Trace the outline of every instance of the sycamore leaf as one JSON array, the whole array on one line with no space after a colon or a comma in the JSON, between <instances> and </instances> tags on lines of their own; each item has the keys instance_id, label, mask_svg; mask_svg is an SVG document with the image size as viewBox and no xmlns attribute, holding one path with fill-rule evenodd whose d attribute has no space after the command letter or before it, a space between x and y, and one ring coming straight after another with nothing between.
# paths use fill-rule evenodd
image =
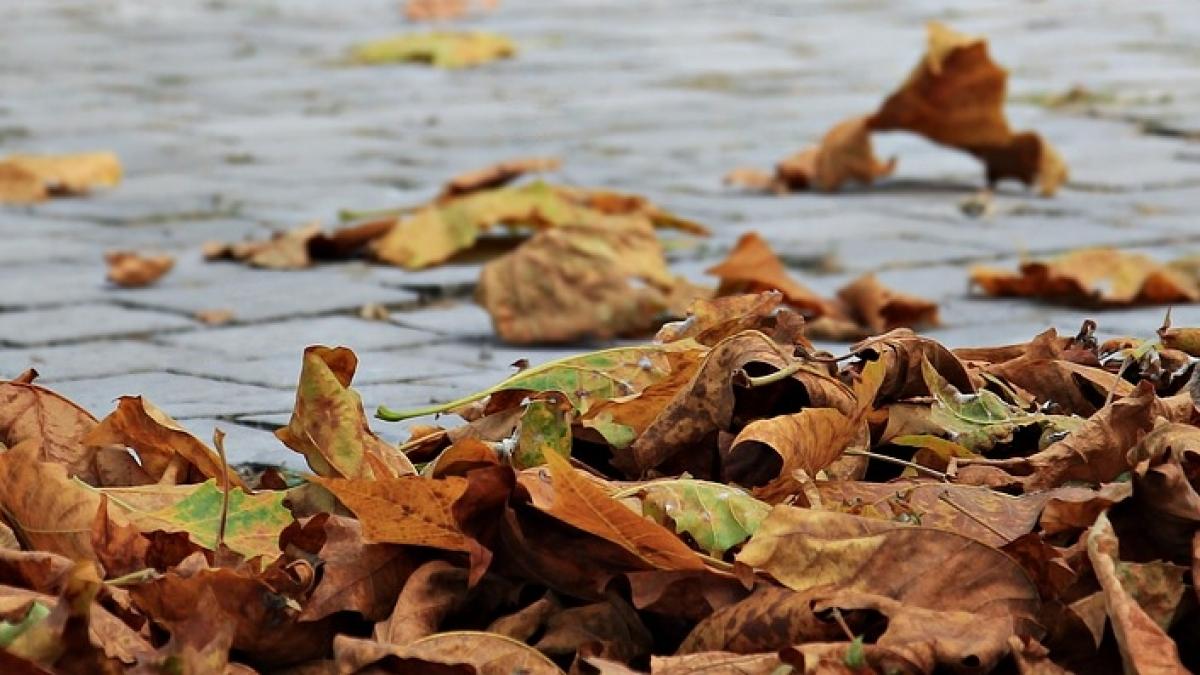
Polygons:
<instances>
[{"instance_id":1,"label":"sycamore leaf","mask_svg":"<svg viewBox=\"0 0 1200 675\"><path fill-rule=\"evenodd\" d=\"M353 47L350 54L351 62L360 65L378 65L405 62L417 62L426 63L439 68L454 69L478 66L494 60L512 57L516 52L516 47L508 38L495 34L477 31L473 32L435 32L403 35L361 43Z\"/></svg>"},{"instance_id":2,"label":"sycamore leaf","mask_svg":"<svg viewBox=\"0 0 1200 675\"><path fill-rule=\"evenodd\" d=\"M1033 297L1078 304L1145 305L1195 302L1200 299L1200 286L1195 278L1169 266L1161 264L1142 254L1125 252L1109 248L1093 248L1074 251L1050 260L1023 262L1017 272L984 267L973 268L970 273L971 281L989 295L1002 296Z\"/></svg>"},{"instance_id":3,"label":"sycamore leaf","mask_svg":"<svg viewBox=\"0 0 1200 675\"><path fill-rule=\"evenodd\" d=\"M353 351L343 347L310 346L306 349L296 396L295 408L287 426L276 431L276 436L288 447L304 455L309 465L317 474L328 477L361 478L415 474L415 470L408 458L374 435L369 428L359 394L349 387L358 363Z\"/></svg>"},{"instance_id":4,"label":"sycamore leaf","mask_svg":"<svg viewBox=\"0 0 1200 675\"><path fill-rule=\"evenodd\" d=\"M377 412L377 418L394 421L452 410L499 392L508 391L523 391L536 393L555 392L564 395L576 411L585 412L596 403L638 394L648 386L667 378L672 372L670 354L702 354L708 350L690 339L677 342L613 348L560 359L522 370L497 385L448 403L406 411L394 411L382 406Z\"/></svg>"},{"instance_id":5,"label":"sycamore leaf","mask_svg":"<svg viewBox=\"0 0 1200 675\"><path fill-rule=\"evenodd\" d=\"M814 292L791 278L783 264L763 238L754 231L740 236L735 248L723 262L706 270L707 274L713 275L721 279L717 294L723 296L776 290L782 292L785 302L811 316L821 316L831 313L830 305Z\"/></svg>"},{"instance_id":6,"label":"sycamore leaf","mask_svg":"<svg viewBox=\"0 0 1200 675\"><path fill-rule=\"evenodd\" d=\"M91 541L92 522L100 505L100 497L80 482L70 479L63 465L39 460L35 441L29 440L0 452L0 510L25 545L33 549L59 554L78 561L94 559Z\"/></svg>"},{"instance_id":7,"label":"sycamore leaf","mask_svg":"<svg viewBox=\"0 0 1200 675\"><path fill-rule=\"evenodd\" d=\"M512 459L514 468L522 469L545 464L544 452L554 452L565 457L570 457L572 444L571 423L567 412L555 397L530 401L521 417L516 447Z\"/></svg>"},{"instance_id":8,"label":"sycamore leaf","mask_svg":"<svg viewBox=\"0 0 1200 675\"><path fill-rule=\"evenodd\" d=\"M754 498L743 490L722 484L687 478L678 478L647 482L638 486L637 493L641 501L643 513L662 525L674 528L679 533L689 534L701 549L710 555L720 558L729 549L740 544L751 536L770 509L769 505Z\"/></svg>"},{"instance_id":9,"label":"sycamore leaf","mask_svg":"<svg viewBox=\"0 0 1200 675\"><path fill-rule=\"evenodd\" d=\"M223 492L213 478L199 485L145 486L130 488L103 488L98 491L108 497L110 513L119 514L142 531L186 532L193 542L209 550L215 550L218 530L222 515ZM283 504L285 492L275 491L248 493L236 487L230 490L229 506L223 543L233 551L249 558L262 555L267 563L279 555L278 539L281 531L294 520Z\"/></svg>"},{"instance_id":10,"label":"sycamore leaf","mask_svg":"<svg viewBox=\"0 0 1200 675\"><path fill-rule=\"evenodd\" d=\"M547 453L545 457L553 488L547 498L545 490L531 490L535 506L555 518L620 546L653 569L678 570L701 570L705 567L698 555L667 529L635 513L575 470L566 458L556 453Z\"/></svg>"}]
</instances>

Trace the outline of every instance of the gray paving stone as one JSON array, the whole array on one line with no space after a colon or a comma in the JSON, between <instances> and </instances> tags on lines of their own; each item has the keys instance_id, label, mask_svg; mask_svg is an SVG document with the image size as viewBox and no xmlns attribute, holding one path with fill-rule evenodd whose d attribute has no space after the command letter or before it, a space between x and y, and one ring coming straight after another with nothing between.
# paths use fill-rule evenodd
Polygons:
<instances>
[{"instance_id":1,"label":"gray paving stone","mask_svg":"<svg viewBox=\"0 0 1200 675\"><path fill-rule=\"evenodd\" d=\"M298 357L306 346L317 344L349 346L357 352L417 345L433 342L438 339L434 334L402 327L388 323L347 317L327 317L321 318L273 322L263 324L203 329L164 337L163 341L168 344L208 349L241 359L293 354Z\"/></svg>"},{"instance_id":2,"label":"gray paving stone","mask_svg":"<svg viewBox=\"0 0 1200 675\"><path fill-rule=\"evenodd\" d=\"M212 447L213 430L219 429L226 434L223 443L230 464L249 463L286 466L296 470L308 470L303 456L289 449L278 440L270 430L248 426L227 420L208 418L179 420L182 426Z\"/></svg>"},{"instance_id":3,"label":"gray paving stone","mask_svg":"<svg viewBox=\"0 0 1200 675\"><path fill-rule=\"evenodd\" d=\"M172 371L183 371L185 366L196 364L211 364L217 361L210 353L182 347L162 345L147 341L121 339L108 341L43 347L0 349L0 379L14 376L28 368L36 368L43 377L58 380L92 378L133 373Z\"/></svg>"},{"instance_id":4,"label":"gray paving stone","mask_svg":"<svg viewBox=\"0 0 1200 675\"><path fill-rule=\"evenodd\" d=\"M165 313L131 309L105 304L91 304L55 308L0 312L0 344L24 346L93 339L144 335L163 331L185 329L194 325L194 321Z\"/></svg>"},{"instance_id":5,"label":"gray paving stone","mask_svg":"<svg viewBox=\"0 0 1200 675\"><path fill-rule=\"evenodd\" d=\"M280 390L177 374L156 372L120 375L108 377L66 380L45 379L45 384L98 416L105 415L115 409L115 400L122 395L142 395L176 419L258 413L291 411L294 403L294 393Z\"/></svg>"}]
</instances>

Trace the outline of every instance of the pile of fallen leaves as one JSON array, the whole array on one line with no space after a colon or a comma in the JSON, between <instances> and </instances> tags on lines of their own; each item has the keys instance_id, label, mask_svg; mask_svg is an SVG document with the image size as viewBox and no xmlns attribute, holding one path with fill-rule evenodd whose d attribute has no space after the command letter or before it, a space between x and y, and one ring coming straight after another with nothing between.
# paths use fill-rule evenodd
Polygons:
<instances>
[{"instance_id":1,"label":"pile of fallen leaves","mask_svg":"<svg viewBox=\"0 0 1200 675\"><path fill-rule=\"evenodd\" d=\"M663 326L654 342L590 353L525 369L483 392L433 409L378 412L393 420L451 410L465 422L449 428L423 425L398 449L371 433L352 380L358 361L347 348L311 347L305 351L294 413L277 438L306 459L313 475L234 472L226 465L220 432L209 447L141 397L126 397L101 421L23 375L0 386L0 664L4 672L289 673L826 672L1183 672L1200 664L1193 566L1200 557L1200 446L1194 364L1200 330L1163 327L1156 339L1096 341L1090 321L1072 338L1049 331L1024 344L952 350L904 329L858 342L844 357L818 353L801 335L803 321L774 292L697 302L687 320Z\"/></svg>"}]
</instances>

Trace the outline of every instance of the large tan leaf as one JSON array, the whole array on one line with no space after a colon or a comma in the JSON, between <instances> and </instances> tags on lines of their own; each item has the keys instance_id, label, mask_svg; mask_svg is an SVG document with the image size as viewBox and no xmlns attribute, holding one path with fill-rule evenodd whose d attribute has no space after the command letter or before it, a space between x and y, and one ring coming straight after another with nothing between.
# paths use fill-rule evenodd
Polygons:
<instances>
[{"instance_id":1,"label":"large tan leaf","mask_svg":"<svg viewBox=\"0 0 1200 675\"><path fill-rule=\"evenodd\" d=\"M417 672L435 675L447 674L510 675L517 673L528 675L562 675L562 671L550 660L532 647L498 634L473 631L454 631L432 635L404 646L394 645L340 636L334 640L334 653L341 673L378 672L367 667L382 661L397 665L399 669L391 672Z\"/></svg>"},{"instance_id":2,"label":"large tan leaf","mask_svg":"<svg viewBox=\"0 0 1200 675\"><path fill-rule=\"evenodd\" d=\"M232 486L248 489L235 470L222 466L221 460L216 452L187 431L167 414L139 396L124 396L119 399L117 409L86 435L84 442L92 446L119 444L135 450L139 456L141 467L156 480L169 483L199 482L226 474Z\"/></svg>"},{"instance_id":3,"label":"large tan leaf","mask_svg":"<svg viewBox=\"0 0 1200 675\"><path fill-rule=\"evenodd\" d=\"M36 450L38 459L63 464L70 474L94 485L98 479L91 452L84 446L83 439L97 423L93 416L65 398L30 381L19 379L0 383L0 444L13 448L23 442L31 442Z\"/></svg>"},{"instance_id":4,"label":"large tan leaf","mask_svg":"<svg viewBox=\"0 0 1200 675\"><path fill-rule=\"evenodd\" d=\"M701 293L682 280L671 276L653 228L645 217L599 216L584 224L572 224L541 231L518 249L484 266L475 297L491 316L497 334L508 343L567 342L591 337L602 339L650 332L664 316L681 315L684 306Z\"/></svg>"},{"instance_id":5,"label":"large tan leaf","mask_svg":"<svg viewBox=\"0 0 1200 675\"><path fill-rule=\"evenodd\" d=\"M276 431L276 435L285 445L303 455L314 472L324 477L363 478L416 474L415 470L407 457L376 436L369 428L359 394L349 387L357 366L357 358L351 350L344 347L311 346L305 349L294 410L287 426Z\"/></svg>"},{"instance_id":6,"label":"large tan leaf","mask_svg":"<svg viewBox=\"0 0 1200 675\"><path fill-rule=\"evenodd\" d=\"M553 490L548 494L542 490L530 490L535 506L550 515L566 523L616 544L634 555L650 568L673 570L704 569L700 557L669 530L639 515L613 498L590 479L577 472L563 456L548 451L545 455Z\"/></svg>"}]
</instances>

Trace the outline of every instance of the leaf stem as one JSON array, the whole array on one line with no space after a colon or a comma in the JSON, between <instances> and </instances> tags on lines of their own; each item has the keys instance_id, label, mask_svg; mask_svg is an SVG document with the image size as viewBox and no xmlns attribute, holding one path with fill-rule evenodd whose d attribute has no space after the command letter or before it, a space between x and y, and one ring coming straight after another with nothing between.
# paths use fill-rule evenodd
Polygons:
<instances>
[{"instance_id":1,"label":"leaf stem","mask_svg":"<svg viewBox=\"0 0 1200 675\"><path fill-rule=\"evenodd\" d=\"M753 388L765 386L784 380L790 377L801 370L805 364L803 361L798 361L767 375L753 377L746 375L742 383L749 388ZM739 373L744 373L744 370L739 370Z\"/></svg>"},{"instance_id":2,"label":"leaf stem","mask_svg":"<svg viewBox=\"0 0 1200 675\"><path fill-rule=\"evenodd\" d=\"M213 440L221 461L222 471L222 488L223 492L222 505L214 551L218 554L223 546L226 530L230 498L229 469L223 442L225 433L218 428L214 428Z\"/></svg>"},{"instance_id":3,"label":"leaf stem","mask_svg":"<svg viewBox=\"0 0 1200 675\"><path fill-rule=\"evenodd\" d=\"M106 584L117 586L125 586L139 584L154 578L159 574L154 568L145 568L105 581Z\"/></svg>"},{"instance_id":4,"label":"leaf stem","mask_svg":"<svg viewBox=\"0 0 1200 675\"><path fill-rule=\"evenodd\" d=\"M868 451L848 449L844 451L844 454L855 456L862 456L907 467L930 475L938 478L943 481L948 482L948 476L944 473L924 466L916 463L885 455Z\"/></svg>"}]
</instances>

